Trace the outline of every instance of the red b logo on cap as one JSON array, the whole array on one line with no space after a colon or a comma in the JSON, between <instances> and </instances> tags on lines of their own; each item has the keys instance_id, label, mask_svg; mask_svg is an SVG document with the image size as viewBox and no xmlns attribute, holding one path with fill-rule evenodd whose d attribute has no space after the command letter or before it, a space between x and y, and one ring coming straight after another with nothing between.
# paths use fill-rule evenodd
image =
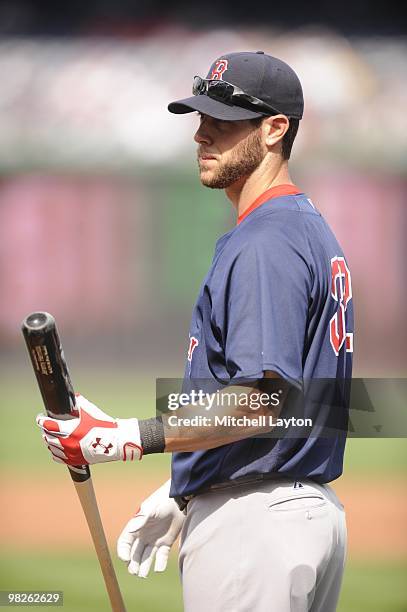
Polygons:
<instances>
[{"instance_id":1,"label":"red b logo on cap","mask_svg":"<svg viewBox=\"0 0 407 612\"><path fill-rule=\"evenodd\" d=\"M228 66L228 60L224 59L220 59L215 62L215 66L212 71L210 77L209 75L209 79L214 80L222 80L222 76L225 71L227 70Z\"/></svg>"}]
</instances>

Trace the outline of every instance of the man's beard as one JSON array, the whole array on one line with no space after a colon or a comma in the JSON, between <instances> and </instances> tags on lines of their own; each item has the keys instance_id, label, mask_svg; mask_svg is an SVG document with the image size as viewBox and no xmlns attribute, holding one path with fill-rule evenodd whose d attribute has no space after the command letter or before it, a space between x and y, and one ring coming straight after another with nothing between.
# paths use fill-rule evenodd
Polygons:
<instances>
[{"instance_id":1,"label":"man's beard","mask_svg":"<svg viewBox=\"0 0 407 612\"><path fill-rule=\"evenodd\" d=\"M263 159L266 152L261 139L261 129L259 128L250 133L242 142L237 145L230 158L224 163L220 162L207 176L205 170L200 166L200 178L203 185L215 189L224 189L229 187L239 180L252 174L260 164Z\"/></svg>"}]
</instances>

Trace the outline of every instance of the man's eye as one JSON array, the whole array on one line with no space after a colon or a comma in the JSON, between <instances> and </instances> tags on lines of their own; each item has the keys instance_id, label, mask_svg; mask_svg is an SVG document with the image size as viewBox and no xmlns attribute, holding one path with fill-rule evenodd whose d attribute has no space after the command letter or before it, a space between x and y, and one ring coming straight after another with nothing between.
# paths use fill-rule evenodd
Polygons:
<instances>
[{"instance_id":1,"label":"man's eye","mask_svg":"<svg viewBox=\"0 0 407 612\"><path fill-rule=\"evenodd\" d=\"M231 122L224 120L216 120L215 123L215 125L219 130L224 131L228 130L231 124Z\"/></svg>"}]
</instances>

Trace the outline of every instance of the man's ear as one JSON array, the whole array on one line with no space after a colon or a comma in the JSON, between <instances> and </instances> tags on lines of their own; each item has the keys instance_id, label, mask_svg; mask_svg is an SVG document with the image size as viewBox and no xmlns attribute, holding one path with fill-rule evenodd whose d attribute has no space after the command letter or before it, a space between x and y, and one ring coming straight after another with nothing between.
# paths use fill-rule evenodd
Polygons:
<instances>
[{"instance_id":1,"label":"man's ear","mask_svg":"<svg viewBox=\"0 0 407 612\"><path fill-rule=\"evenodd\" d=\"M287 131L289 127L289 119L284 115L281 114L273 116L267 117L263 122L263 130L265 130L265 144L270 147L274 146L276 144L281 141Z\"/></svg>"}]
</instances>

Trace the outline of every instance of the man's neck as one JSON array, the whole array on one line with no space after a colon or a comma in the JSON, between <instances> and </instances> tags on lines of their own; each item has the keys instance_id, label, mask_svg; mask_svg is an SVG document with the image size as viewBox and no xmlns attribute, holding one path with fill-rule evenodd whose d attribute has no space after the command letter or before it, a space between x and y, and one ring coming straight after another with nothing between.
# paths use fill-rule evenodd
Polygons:
<instances>
[{"instance_id":1,"label":"man's neck","mask_svg":"<svg viewBox=\"0 0 407 612\"><path fill-rule=\"evenodd\" d=\"M240 180L225 190L227 196L236 210L237 216L241 216L250 205L263 193L269 189L278 185L285 184L293 184L288 169L288 161L283 161L279 167L272 169L261 164L250 176Z\"/></svg>"}]
</instances>

